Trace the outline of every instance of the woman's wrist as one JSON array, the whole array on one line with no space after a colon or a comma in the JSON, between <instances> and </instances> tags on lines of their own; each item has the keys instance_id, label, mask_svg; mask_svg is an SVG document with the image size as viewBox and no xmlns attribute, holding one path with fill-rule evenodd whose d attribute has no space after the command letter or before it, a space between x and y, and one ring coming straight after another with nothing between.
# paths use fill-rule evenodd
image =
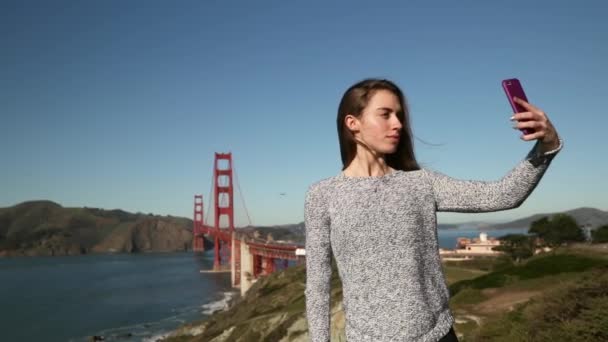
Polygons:
<instances>
[{"instance_id":1,"label":"woman's wrist","mask_svg":"<svg viewBox=\"0 0 608 342\"><path fill-rule=\"evenodd\" d=\"M556 149L560 146L560 141L559 137L555 136L555 138L542 140L539 144L539 152L544 153L555 150Z\"/></svg>"}]
</instances>

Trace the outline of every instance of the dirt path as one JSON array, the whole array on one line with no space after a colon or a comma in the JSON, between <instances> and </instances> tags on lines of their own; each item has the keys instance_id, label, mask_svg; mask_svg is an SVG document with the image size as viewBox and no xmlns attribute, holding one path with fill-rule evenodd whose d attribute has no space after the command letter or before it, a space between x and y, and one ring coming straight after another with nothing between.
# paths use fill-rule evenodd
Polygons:
<instances>
[{"instance_id":1,"label":"dirt path","mask_svg":"<svg viewBox=\"0 0 608 342\"><path fill-rule=\"evenodd\" d=\"M470 320L470 321L474 321L478 326L481 326L482 322L482 319L479 317L474 315L466 314L459 314L461 315L456 315L455 322L457 324L463 324Z\"/></svg>"},{"instance_id":2,"label":"dirt path","mask_svg":"<svg viewBox=\"0 0 608 342\"><path fill-rule=\"evenodd\" d=\"M511 311L516 304L527 302L531 297L543 293L540 291L510 291L502 293L494 289L486 289L481 292L491 298L476 305L475 306L473 311L485 314L490 314L502 311Z\"/></svg>"}]
</instances>

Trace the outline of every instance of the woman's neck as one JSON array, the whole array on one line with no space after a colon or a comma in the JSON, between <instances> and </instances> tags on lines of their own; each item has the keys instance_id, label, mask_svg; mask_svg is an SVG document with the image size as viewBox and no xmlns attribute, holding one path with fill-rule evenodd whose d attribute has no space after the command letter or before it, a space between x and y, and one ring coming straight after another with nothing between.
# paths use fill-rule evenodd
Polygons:
<instances>
[{"instance_id":1,"label":"woman's neck","mask_svg":"<svg viewBox=\"0 0 608 342\"><path fill-rule=\"evenodd\" d=\"M375 177L384 175L395 171L391 167L386 164L384 156L380 154L374 155L366 151L358 151L358 153L349 165L343 172L346 176L355 177Z\"/></svg>"}]
</instances>

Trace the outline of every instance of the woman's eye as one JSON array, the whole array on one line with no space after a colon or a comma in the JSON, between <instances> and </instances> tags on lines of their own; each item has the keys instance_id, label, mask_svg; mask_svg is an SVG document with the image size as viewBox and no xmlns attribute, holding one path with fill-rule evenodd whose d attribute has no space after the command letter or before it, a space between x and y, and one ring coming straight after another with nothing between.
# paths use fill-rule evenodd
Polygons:
<instances>
[{"instance_id":1,"label":"woman's eye","mask_svg":"<svg viewBox=\"0 0 608 342\"><path fill-rule=\"evenodd\" d=\"M381 116L384 117L389 117L390 115L390 113L382 113Z\"/></svg>"}]
</instances>

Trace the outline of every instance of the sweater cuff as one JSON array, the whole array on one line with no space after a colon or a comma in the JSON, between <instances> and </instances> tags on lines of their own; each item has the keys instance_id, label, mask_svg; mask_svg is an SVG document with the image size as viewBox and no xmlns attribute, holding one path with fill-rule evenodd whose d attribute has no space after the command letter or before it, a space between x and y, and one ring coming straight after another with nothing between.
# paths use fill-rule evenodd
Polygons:
<instances>
[{"instance_id":1,"label":"sweater cuff","mask_svg":"<svg viewBox=\"0 0 608 342\"><path fill-rule=\"evenodd\" d=\"M526 160L529 160L534 166L538 166L544 164L548 164L563 147L563 139L558 138L559 143L558 147L552 150L545 152L544 153L540 151L540 142L538 140L532 149L526 157Z\"/></svg>"}]
</instances>

